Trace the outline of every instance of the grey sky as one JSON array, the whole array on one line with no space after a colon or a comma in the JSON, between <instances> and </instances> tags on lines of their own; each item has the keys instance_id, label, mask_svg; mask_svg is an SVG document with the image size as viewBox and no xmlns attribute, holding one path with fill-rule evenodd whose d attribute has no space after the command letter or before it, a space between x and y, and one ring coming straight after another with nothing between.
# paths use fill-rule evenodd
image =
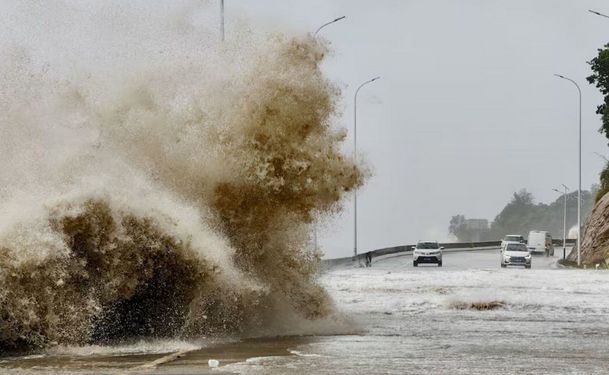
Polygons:
<instances>
[{"instance_id":1,"label":"grey sky","mask_svg":"<svg viewBox=\"0 0 609 375\"><path fill-rule=\"evenodd\" d=\"M449 217L455 214L492 219L518 189L527 188L541 201L548 202L557 198L552 188L564 183L575 190L577 183L577 91L570 83L554 78L552 73L561 73L578 81L583 88L583 188L596 182L603 162L594 152L608 153L603 136L597 132L601 122L594 112L601 99L596 89L586 83L585 78L590 72L586 63L609 38L609 20L587 13L588 8L609 12L607 1L543 0L491 1L487 0L335 1L316 1L226 0L227 32L230 38L231 18L250 18L252 30L279 31L287 29L309 31L338 16L345 15L347 19L324 29L323 34L332 44L335 52L323 66L329 77L344 86L343 113L338 124L352 130L353 92L358 83L379 74L383 79L367 87L360 93L358 117L358 146L376 173L359 194L359 251L411 242L424 238L446 239ZM328 256L348 256L352 250L352 210L349 202L345 213L322 231L322 244Z\"/></svg>"},{"instance_id":2,"label":"grey sky","mask_svg":"<svg viewBox=\"0 0 609 375\"><path fill-rule=\"evenodd\" d=\"M335 52L324 62L323 71L344 90L337 125L350 130L344 152L352 151L353 92L360 83L378 74L383 77L360 92L358 118L358 148L375 172L359 195L359 251L429 239L446 240L450 215L463 214L472 218L494 218L515 191L526 187L539 201L548 202L558 197L552 189L563 183L575 190L577 186L577 91L571 84L552 75L560 73L577 80L583 89L583 188L597 182L603 162L594 152L609 155L604 137L598 133L600 118L593 112L602 99L598 91L584 80L591 73L586 63L609 38L609 19L589 14L588 9L609 13L607 0L376 0L226 0L226 39L235 38L245 31L258 34L311 32L327 21L343 15L348 18L323 30L321 35L329 40ZM213 37L219 22L219 0L170 1L154 3L154 12L149 1L129 2L140 21L134 31L113 18L130 19L112 7L106 27L114 27L108 37L90 39L97 33L72 21L73 9L59 1L50 12L40 3L13 0L2 4L5 28L0 28L0 40L23 44L59 67L70 71L72 59L89 60L102 68L106 66L97 60L118 58L105 52L107 45L136 46L145 34L171 39L159 43L179 50ZM320 228L321 244L329 256L349 256L353 248L352 202L346 202L345 214ZM206 25L212 35L188 34L189 44L176 41L173 33L155 34L168 9L195 15L196 21ZM69 40L72 48L56 49L57 41ZM22 25L23 35L14 32L15 25ZM129 60L138 55L134 52L121 57ZM89 4L102 7L102 3L93 1ZM82 15L95 18L97 12Z\"/></svg>"}]
</instances>

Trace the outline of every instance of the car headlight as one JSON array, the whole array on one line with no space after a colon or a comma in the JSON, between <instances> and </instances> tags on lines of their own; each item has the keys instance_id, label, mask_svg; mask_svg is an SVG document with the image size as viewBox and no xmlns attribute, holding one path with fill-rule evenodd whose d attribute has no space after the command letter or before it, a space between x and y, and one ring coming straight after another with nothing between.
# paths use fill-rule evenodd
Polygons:
<instances>
[{"instance_id":1,"label":"car headlight","mask_svg":"<svg viewBox=\"0 0 609 375\"><path fill-rule=\"evenodd\" d=\"M511 259L511 257L506 255L504 257L505 262L506 261L510 261Z\"/></svg>"},{"instance_id":2,"label":"car headlight","mask_svg":"<svg viewBox=\"0 0 609 375\"><path fill-rule=\"evenodd\" d=\"M526 255L525 254L525 258L530 259L531 258L531 254L530 253Z\"/></svg>"}]
</instances>

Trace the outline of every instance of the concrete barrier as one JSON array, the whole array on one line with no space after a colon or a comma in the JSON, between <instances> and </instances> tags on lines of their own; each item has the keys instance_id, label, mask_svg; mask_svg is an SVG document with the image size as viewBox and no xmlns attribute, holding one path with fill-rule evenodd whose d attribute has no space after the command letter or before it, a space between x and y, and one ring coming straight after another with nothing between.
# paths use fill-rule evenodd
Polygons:
<instances>
[{"instance_id":1,"label":"concrete barrier","mask_svg":"<svg viewBox=\"0 0 609 375\"><path fill-rule=\"evenodd\" d=\"M440 243L439 245L444 248L446 252L453 252L477 250L495 250L500 247L502 241L486 241L484 242L445 243ZM357 261L365 264L365 256L367 252L358 254L357 258L352 256L340 258L322 260L322 269L332 268L341 265L351 264ZM373 259L375 258L387 255L401 253L410 253L414 249L415 245L402 245L398 246L383 248L371 251ZM566 246L574 246L577 241L573 239L566 239ZM562 239L553 239L553 246L562 246Z\"/></svg>"}]
</instances>

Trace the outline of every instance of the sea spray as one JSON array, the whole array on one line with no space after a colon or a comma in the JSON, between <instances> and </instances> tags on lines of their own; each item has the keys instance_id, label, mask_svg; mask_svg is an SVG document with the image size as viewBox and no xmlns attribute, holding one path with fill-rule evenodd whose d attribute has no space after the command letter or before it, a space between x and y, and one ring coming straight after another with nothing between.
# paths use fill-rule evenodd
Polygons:
<instances>
[{"instance_id":1,"label":"sea spray","mask_svg":"<svg viewBox=\"0 0 609 375\"><path fill-rule=\"evenodd\" d=\"M310 36L236 40L224 46L201 42L194 34L202 31L188 14L195 9L190 1L176 6L180 11L170 12L147 4L148 18L129 17L138 11L118 2L103 7L117 18L95 17L100 8L88 10L75 4L43 13L36 2L24 2L24 8L55 24L54 12L71 16L72 26L51 37L25 20L16 40L2 40L0 122L0 350L42 347L53 343L68 344L101 343L138 337L193 337L260 332L282 321L321 319L332 312L332 303L315 279L320 255L309 247L309 230L315 216L338 212L343 195L361 185L365 173L339 151L346 133L331 126L340 91L322 75L318 66L327 52L326 45ZM38 39L50 39L56 45L36 45ZM102 46L104 55L91 60ZM149 18L158 22L152 29ZM69 62L69 70L60 61Z\"/></svg>"}]
</instances>

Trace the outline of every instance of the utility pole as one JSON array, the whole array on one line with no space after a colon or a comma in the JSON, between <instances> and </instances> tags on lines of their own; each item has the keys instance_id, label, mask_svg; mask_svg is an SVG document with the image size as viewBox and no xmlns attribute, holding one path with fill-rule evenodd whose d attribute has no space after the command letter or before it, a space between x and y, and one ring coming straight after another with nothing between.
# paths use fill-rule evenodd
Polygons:
<instances>
[{"instance_id":1,"label":"utility pole","mask_svg":"<svg viewBox=\"0 0 609 375\"><path fill-rule=\"evenodd\" d=\"M221 21L220 25L221 37L221 42L223 43L225 40L225 31L224 18L225 20L224 13L224 0L220 0L220 4L221 10L220 9L221 15Z\"/></svg>"},{"instance_id":2,"label":"utility pole","mask_svg":"<svg viewBox=\"0 0 609 375\"><path fill-rule=\"evenodd\" d=\"M357 97L359 92L362 87L375 81L381 78L377 76L373 78L362 83L357 89L354 96L354 159L357 163ZM354 192L354 259L356 258L358 253L357 242L358 239L357 234L357 189Z\"/></svg>"},{"instance_id":3,"label":"utility pole","mask_svg":"<svg viewBox=\"0 0 609 375\"><path fill-rule=\"evenodd\" d=\"M573 80L564 76L558 74L554 74L559 78L566 80L574 84L578 91L579 97L579 138L578 136L579 151L578 192L578 227L577 250L577 262L578 266L581 266L581 243L583 239L582 227L581 222L581 208L582 204L581 199L581 185L582 173L581 169L582 159L582 93L580 88L578 84Z\"/></svg>"},{"instance_id":4,"label":"utility pole","mask_svg":"<svg viewBox=\"0 0 609 375\"><path fill-rule=\"evenodd\" d=\"M341 16L320 26L314 33L314 37L317 37L317 34L325 27L329 25L339 21L346 18L345 16ZM315 251L318 251L319 247L318 242L318 231L317 224L318 223L314 222L314 241Z\"/></svg>"}]
</instances>

